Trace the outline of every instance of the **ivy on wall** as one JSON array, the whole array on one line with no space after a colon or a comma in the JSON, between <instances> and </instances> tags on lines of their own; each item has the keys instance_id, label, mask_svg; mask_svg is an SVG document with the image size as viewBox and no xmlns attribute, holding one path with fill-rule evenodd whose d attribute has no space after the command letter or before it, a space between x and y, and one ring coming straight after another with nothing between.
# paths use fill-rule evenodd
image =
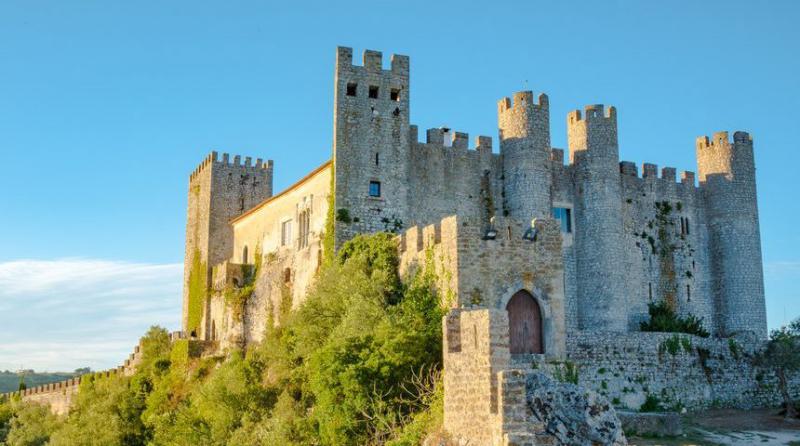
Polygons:
<instances>
[{"instance_id":1,"label":"ivy on wall","mask_svg":"<svg viewBox=\"0 0 800 446\"><path fill-rule=\"evenodd\" d=\"M199 249L195 249L192 255L191 267L189 273L189 281L187 327L186 328L189 333L195 332L195 335L199 335L199 329L203 315L203 307L208 295L208 270L206 262L202 261Z\"/></svg>"}]
</instances>

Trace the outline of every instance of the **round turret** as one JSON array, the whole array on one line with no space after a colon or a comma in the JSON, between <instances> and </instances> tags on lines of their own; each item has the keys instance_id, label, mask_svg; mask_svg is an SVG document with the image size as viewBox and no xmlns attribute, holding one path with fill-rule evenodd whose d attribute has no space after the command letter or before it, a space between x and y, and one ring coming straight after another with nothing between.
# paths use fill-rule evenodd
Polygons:
<instances>
[{"instance_id":1,"label":"round turret","mask_svg":"<svg viewBox=\"0 0 800 446\"><path fill-rule=\"evenodd\" d=\"M503 157L503 166L505 197L504 208L508 214L515 218L526 221L536 217L549 217L551 210L551 201L550 192L552 181L550 169L550 149L549 108L548 97L541 93L536 104L531 91L517 92L513 98L513 102L508 98L504 98L498 102L498 123L500 139L500 151Z\"/></svg>"}]
</instances>

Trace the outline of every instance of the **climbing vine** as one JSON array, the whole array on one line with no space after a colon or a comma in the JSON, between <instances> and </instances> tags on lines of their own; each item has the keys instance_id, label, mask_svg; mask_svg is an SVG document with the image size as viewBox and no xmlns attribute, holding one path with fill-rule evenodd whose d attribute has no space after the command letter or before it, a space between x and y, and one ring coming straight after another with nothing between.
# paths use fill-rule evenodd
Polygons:
<instances>
[{"instance_id":1,"label":"climbing vine","mask_svg":"<svg viewBox=\"0 0 800 446\"><path fill-rule=\"evenodd\" d=\"M336 224L335 215L336 214L335 207L335 165L332 161L331 166L331 176L329 192L327 199L328 201L328 207L324 232L322 235L323 261L323 265L330 265L330 264L334 258L335 244L335 229Z\"/></svg>"},{"instance_id":2,"label":"climbing vine","mask_svg":"<svg viewBox=\"0 0 800 446\"><path fill-rule=\"evenodd\" d=\"M192 255L192 260L189 273L188 294L187 331L199 336L199 329L203 314L203 307L208 295L208 270L206 262L202 261L199 249L195 249Z\"/></svg>"},{"instance_id":3,"label":"climbing vine","mask_svg":"<svg viewBox=\"0 0 800 446\"><path fill-rule=\"evenodd\" d=\"M238 322L242 321L246 304L249 299L252 295L255 289L255 282L264 259L258 246L255 253L255 265L242 265L243 277L243 282L241 287L226 286L224 293L225 302L230 309L234 320Z\"/></svg>"}]
</instances>

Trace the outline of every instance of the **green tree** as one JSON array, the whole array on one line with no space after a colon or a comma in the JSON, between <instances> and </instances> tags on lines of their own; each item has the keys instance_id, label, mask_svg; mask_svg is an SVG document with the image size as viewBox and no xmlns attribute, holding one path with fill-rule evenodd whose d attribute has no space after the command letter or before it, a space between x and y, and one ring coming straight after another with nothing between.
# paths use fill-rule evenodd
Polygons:
<instances>
[{"instance_id":1,"label":"green tree","mask_svg":"<svg viewBox=\"0 0 800 446\"><path fill-rule=\"evenodd\" d=\"M788 389L787 375L800 371L800 317L788 325L772 331L765 349L756 356L757 363L774 371L778 379L780 392L784 401L785 418L796 418L798 413Z\"/></svg>"},{"instance_id":2,"label":"green tree","mask_svg":"<svg viewBox=\"0 0 800 446\"><path fill-rule=\"evenodd\" d=\"M10 420L10 427L6 439L7 446L42 446L48 443L53 432L59 427L60 423L59 419L50 411L49 407L33 403L15 402L12 405L13 416Z\"/></svg>"}]
</instances>

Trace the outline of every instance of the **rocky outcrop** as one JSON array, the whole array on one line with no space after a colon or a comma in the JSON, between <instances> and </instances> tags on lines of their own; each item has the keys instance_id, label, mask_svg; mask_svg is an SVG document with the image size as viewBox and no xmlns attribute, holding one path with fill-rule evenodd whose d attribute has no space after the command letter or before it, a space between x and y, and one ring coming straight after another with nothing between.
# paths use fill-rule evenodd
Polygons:
<instances>
[{"instance_id":1,"label":"rocky outcrop","mask_svg":"<svg viewBox=\"0 0 800 446\"><path fill-rule=\"evenodd\" d=\"M557 444L575 446L611 445L616 446L627 445L621 422L612 406L606 398L594 392L572 384L559 382L541 372L532 371L527 374L526 387L526 399L532 422L544 423L546 432L554 437Z\"/></svg>"}]
</instances>

